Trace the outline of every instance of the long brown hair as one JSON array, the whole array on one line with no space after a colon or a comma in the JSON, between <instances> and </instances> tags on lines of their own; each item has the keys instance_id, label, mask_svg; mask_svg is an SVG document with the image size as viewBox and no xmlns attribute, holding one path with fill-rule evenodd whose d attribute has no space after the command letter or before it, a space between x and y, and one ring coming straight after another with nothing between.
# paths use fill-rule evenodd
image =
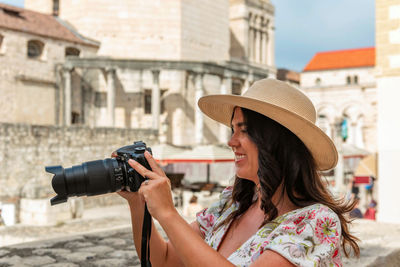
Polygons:
<instances>
[{"instance_id":1,"label":"long brown hair","mask_svg":"<svg viewBox=\"0 0 400 267\"><path fill-rule=\"evenodd\" d=\"M272 197L280 185L283 184L283 189L287 194L291 202L299 207L304 207L312 204L319 203L324 204L336 213L340 220L342 232L342 239L341 244L344 250L346 256L348 258L352 249L355 255L359 256L360 250L357 243L358 239L349 232L348 224L352 221L345 215L354 208L355 203L346 202L343 200L334 199L326 187L317 168L315 161L312 155L301 140L289 130L273 120L256 112L241 107L247 128L247 132L250 138L256 145L258 149L258 160L259 168L257 173L260 181L261 199L261 208L264 212L265 216L265 220L261 226L277 217L278 211L276 207L272 202ZM254 203L255 185L252 181L236 177L233 188L231 205L238 202L238 209L229 215L218 227L227 223L237 218L242 214Z\"/></svg>"}]
</instances>

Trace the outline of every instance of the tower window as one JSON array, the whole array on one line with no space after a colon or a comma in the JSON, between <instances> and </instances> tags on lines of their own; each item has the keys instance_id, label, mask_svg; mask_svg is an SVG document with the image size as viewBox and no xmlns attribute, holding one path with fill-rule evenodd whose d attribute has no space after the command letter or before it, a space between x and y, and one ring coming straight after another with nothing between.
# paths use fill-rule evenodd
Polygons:
<instances>
[{"instance_id":1,"label":"tower window","mask_svg":"<svg viewBox=\"0 0 400 267\"><path fill-rule=\"evenodd\" d=\"M58 16L59 14L59 0L53 0L53 14L54 16Z\"/></svg>"},{"instance_id":2,"label":"tower window","mask_svg":"<svg viewBox=\"0 0 400 267\"><path fill-rule=\"evenodd\" d=\"M354 84L358 84L358 77L356 74L353 78Z\"/></svg>"},{"instance_id":3,"label":"tower window","mask_svg":"<svg viewBox=\"0 0 400 267\"><path fill-rule=\"evenodd\" d=\"M2 51L2 46L4 37L0 34L0 54Z\"/></svg>"},{"instance_id":4,"label":"tower window","mask_svg":"<svg viewBox=\"0 0 400 267\"><path fill-rule=\"evenodd\" d=\"M320 78L316 78L315 83L316 86L320 86L321 84L321 79Z\"/></svg>"},{"instance_id":5,"label":"tower window","mask_svg":"<svg viewBox=\"0 0 400 267\"><path fill-rule=\"evenodd\" d=\"M67 47L65 50L65 56L79 56L80 54L80 50L76 48L72 47Z\"/></svg>"},{"instance_id":6,"label":"tower window","mask_svg":"<svg viewBox=\"0 0 400 267\"><path fill-rule=\"evenodd\" d=\"M348 76L346 78L346 82L349 86L351 83L351 78L352 77Z\"/></svg>"},{"instance_id":7,"label":"tower window","mask_svg":"<svg viewBox=\"0 0 400 267\"><path fill-rule=\"evenodd\" d=\"M30 58L38 58L42 55L44 46L44 43L38 40L29 40L27 46L27 56Z\"/></svg>"}]
</instances>

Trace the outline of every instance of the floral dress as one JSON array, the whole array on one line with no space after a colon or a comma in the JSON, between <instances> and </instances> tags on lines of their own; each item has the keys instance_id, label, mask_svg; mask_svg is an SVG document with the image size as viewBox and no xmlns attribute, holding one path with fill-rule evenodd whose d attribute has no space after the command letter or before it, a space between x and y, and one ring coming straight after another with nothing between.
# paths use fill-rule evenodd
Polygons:
<instances>
[{"instance_id":1,"label":"floral dress","mask_svg":"<svg viewBox=\"0 0 400 267\"><path fill-rule=\"evenodd\" d=\"M278 217L261 228L235 251L227 259L236 266L248 266L257 259L267 249L275 251L297 266L342 266L340 251L341 227L339 218L331 209L324 205L320 204L314 204L306 207L294 210ZM238 208L238 204L234 202L228 209L222 210L227 202L231 199L232 187L228 187L221 193L220 200L197 214L197 221L205 241L213 248L217 251L225 234L229 228L229 224L219 227L214 227L216 226Z\"/></svg>"}]
</instances>

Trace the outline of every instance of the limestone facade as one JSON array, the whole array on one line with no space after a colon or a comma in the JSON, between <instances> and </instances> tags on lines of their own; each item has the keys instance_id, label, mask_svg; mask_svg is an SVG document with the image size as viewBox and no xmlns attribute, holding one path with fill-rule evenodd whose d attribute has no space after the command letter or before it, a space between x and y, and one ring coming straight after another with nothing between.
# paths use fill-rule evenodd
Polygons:
<instances>
[{"instance_id":1,"label":"limestone facade","mask_svg":"<svg viewBox=\"0 0 400 267\"><path fill-rule=\"evenodd\" d=\"M400 200L399 193L400 183L397 166L400 160L400 119L399 121L400 107L399 103L400 95L399 87L400 81L400 1L396 0L377 0L376 3L376 60L377 60L376 69L378 96L378 171L379 175L378 180L379 186L378 197L378 220L394 223L400 223L400 210L397 204Z\"/></svg>"},{"instance_id":2,"label":"limestone facade","mask_svg":"<svg viewBox=\"0 0 400 267\"><path fill-rule=\"evenodd\" d=\"M353 145L359 148L363 148L373 152L377 152L377 127L376 123L377 115L377 93L374 72L374 67L362 67L358 68L349 68L329 70L324 70L306 71L301 73L301 87L310 97L316 107L318 116L317 123L333 140L337 134L341 123L346 118L348 126L348 136L345 143Z\"/></svg>"},{"instance_id":3,"label":"limestone facade","mask_svg":"<svg viewBox=\"0 0 400 267\"><path fill-rule=\"evenodd\" d=\"M67 21L83 34L100 42L100 47L96 57L88 57L81 60L66 60L59 85L62 89L63 101L59 107L61 124L68 125L76 123L96 127L139 127L159 129L160 133L167 136L167 141L176 145L190 145L201 143L212 143L227 142L227 129L220 129L219 125L203 117L197 106L197 101L202 95L216 93L234 93L239 94L258 78L275 77L276 72L273 59L274 41L274 9L269 1L210 1L173 0L169 1L137 1L119 0L114 2L89 0L77 3L73 1L41 1L27 0L24 6L44 12L53 12L55 2L59 3L58 16ZM245 52L238 55L238 49ZM82 98L74 98L74 93Z\"/></svg>"},{"instance_id":4,"label":"limestone facade","mask_svg":"<svg viewBox=\"0 0 400 267\"><path fill-rule=\"evenodd\" d=\"M61 64L66 60L66 49L75 49L80 52L80 56L84 57L96 54L97 47L89 44L78 43L27 32L22 29L14 29L1 24L0 29L0 88L1 92L0 103L1 107L0 114L0 122L24 123L53 125L58 123L59 120L57 111L60 100L60 92L57 86L57 65ZM35 58L28 56L28 42L35 42L43 45L41 55ZM2 16L8 16L7 11L3 12Z\"/></svg>"}]
</instances>

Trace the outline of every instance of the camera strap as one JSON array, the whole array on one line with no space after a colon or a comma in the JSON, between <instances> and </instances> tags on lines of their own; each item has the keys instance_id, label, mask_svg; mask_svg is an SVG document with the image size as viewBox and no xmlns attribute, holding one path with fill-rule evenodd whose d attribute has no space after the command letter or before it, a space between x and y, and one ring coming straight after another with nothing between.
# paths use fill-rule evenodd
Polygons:
<instances>
[{"instance_id":1,"label":"camera strap","mask_svg":"<svg viewBox=\"0 0 400 267\"><path fill-rule=\"evenodd\" d=\"M151 232L152 222L152 218L147 208L147 204L145 203L144 215L143 220L142 230L141 251L141 267L151 267L150 256L150 242Z\"/></svg>"}]
</instances>

